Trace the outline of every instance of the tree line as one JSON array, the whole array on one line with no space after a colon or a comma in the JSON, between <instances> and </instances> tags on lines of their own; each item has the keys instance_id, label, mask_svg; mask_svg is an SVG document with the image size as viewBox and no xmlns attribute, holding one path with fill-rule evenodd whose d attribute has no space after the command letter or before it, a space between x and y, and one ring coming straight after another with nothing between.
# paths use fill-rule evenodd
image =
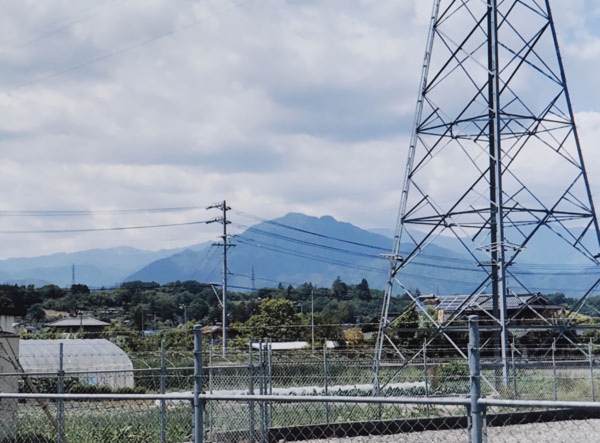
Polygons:
<instances>
[{"instance_id":1,"label":"tree line","mask_svg":"<svg viewBox=\"0 0 600 443\"><path fill-rule=\"evenodd\" d=\"M12 285L0 285L0 308L10 306L27 310L26 323L41 326L56 319L55 313L67 313L72 316L91 316L110 322L126 330L132 331L176 329L185 322L206 325L220 325L222 320L222 309L220 303L220 288L196 281L175 281L164 285L153 282L131 281L112 289L90 290L86 285L77 284L65 289L52 284L40 287ZM317 340L341 338L344 328L378 322L383 295L382 291L370 288L366 278L355 284L344 283L338 276L329 288L319 287L306 283L296 286L280 284L276 287L264 287L251 292L233 291L227 293L228 326L239 336L255 339L298 340L309 338L314 323ZM392 303L391 312L400 312L409 301L404 297L395 297Z\"/></svg>"}]
</instances>

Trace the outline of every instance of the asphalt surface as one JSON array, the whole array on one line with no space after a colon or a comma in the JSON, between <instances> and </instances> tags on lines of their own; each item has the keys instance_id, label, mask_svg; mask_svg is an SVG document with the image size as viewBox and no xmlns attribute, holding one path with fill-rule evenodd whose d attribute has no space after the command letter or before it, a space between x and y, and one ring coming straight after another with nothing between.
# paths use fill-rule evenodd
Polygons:
<instances>
[{"instance_id":1,"label":"asphalt surface","mask_svg":"<svg viewBox=\"0 0 600 443\"><path fill-rule=\"evenodd\" d=\"M500 427L489 427L487 433L487 443L600 443L600 419L588 420L541 423ZM305 443L435 443L468 443L467 430L450 430L448 431L429 431L390 435L346 438L338 438L323 440L310 440Z\"/></svg>"}]
</instances>

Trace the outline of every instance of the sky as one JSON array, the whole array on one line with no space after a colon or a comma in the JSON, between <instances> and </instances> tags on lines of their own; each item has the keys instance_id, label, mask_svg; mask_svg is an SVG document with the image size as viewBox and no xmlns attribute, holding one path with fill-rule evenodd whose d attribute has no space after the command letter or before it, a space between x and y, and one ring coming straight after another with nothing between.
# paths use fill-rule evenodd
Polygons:
<instances>
[{"instance_id":1,"label":"sky","mask_svg":"<svg viewBox=\"0 0 600 443\"><path fill-rule=\"evenodd\" d=\"M227 200L232 234L262 219L272 219L293 211L315 216L329 215L364 228L394 229L432 3L420 0L9 0L0 0L0 215L0 258L32 256L124 245L145 249L169 249L217 239L222 226L203 223L221 214L205 207ZM600 152L600 106L597 74L600 70L600 0L555 0L552 5L593 194L600 196ZM139 229L113 230L117 228L180 225Z\"/></svg>"}]
</instances>

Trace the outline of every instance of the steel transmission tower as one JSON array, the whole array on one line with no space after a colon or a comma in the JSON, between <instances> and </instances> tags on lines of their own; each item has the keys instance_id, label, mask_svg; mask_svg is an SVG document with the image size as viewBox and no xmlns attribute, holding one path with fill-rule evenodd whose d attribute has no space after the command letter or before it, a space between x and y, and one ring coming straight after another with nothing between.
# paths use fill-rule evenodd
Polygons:
<instances>
[{"instance_id":1,"label":"steel transmission tower","mask_svg":"<svg viewBox=\"0 0 600 443\"><path fill-rule=\"evenodd\" d=\"M468 258L460 267L469 278L461 284L468 296L450 320L428 319L437 327L438 335L445 335L455 348L462 352L445 333L445 327L460 315L478 295L491 294L496 334L493 341L505 375L507 371L507 349L512 318L507 317L507 298L533 292L544 279L551 286L551 277L536 279L518 267L527 263L528 253L543 247L550 237L568 250L563 257L548 257L547 263L559 263L573 252L595 270L598 265L600 234L575 123L549 0L435 0L432 12L415 118L403 185L389 279L383 303L376 353L377 369L386 339L390 299L396 286L418 302L405 281L406 271L428 247L442 240L457 244ZM578 312L600 282L597 272L581 279L575 295L581 299L573 313Z\"/></svg>"}]
</instances>

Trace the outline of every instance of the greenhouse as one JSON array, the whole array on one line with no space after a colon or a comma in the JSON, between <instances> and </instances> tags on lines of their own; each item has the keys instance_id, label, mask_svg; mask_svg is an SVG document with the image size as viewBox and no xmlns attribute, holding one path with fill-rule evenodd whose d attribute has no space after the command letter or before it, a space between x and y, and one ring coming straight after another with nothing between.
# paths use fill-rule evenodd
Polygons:
<instances>
[{"instance_id":1,"label":"greenhouse","mask_svg":"<svg viewBox=\"0 0 600 443\"><path fill-rule=\"evenodd\" d=\"M63 343L63 368L66 377L78 379L80 383L88 384L96 386L107 386L114 389L129 387L134 388L133 364L127 354L113 343L105 339L64 339L60 340L20 340L19 359L24 371L32 376L47 374L56 374L59 368L59 344Z\"/></svg>"}]
</instances>

